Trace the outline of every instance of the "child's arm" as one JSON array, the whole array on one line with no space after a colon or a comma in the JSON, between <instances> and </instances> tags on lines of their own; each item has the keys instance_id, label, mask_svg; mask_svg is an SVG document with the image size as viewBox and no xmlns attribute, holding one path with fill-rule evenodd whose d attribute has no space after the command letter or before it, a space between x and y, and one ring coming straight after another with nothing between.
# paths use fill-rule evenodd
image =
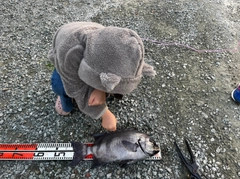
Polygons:
<instances>
[{"instance_id":1,"label":"child's arm","mask_svg":"<svg viewBox=\"0 0 240 179\"><path fill-rule=\"evenodd\" d=\"M110 131L115 131L116 129L116 125L117 121L115 117L112 112L108 109L107 109L102 116L102 127ZM89 106L95 106L103 104L106 102L106 93L102 91L95 89L94 89L89 98L88 103Z\"/></svg>"},{"instance_id":2,"label":"child's arm","mask_svg":"<svg viewBox=\"0 0 240 179\"><path fill-rule=\"evenodd\" d=\"M108 109L107 109L103 115L102 118L102 127L110 131L114 131L116 130L116 126L117 122L116 118L112 112Z\"/></svg>"},{"instance_id":3,"label":"child's arm","mask_svg":"<svg viewBox=\"0 0 240 179\"><path fill-rule=\"evenodd\" d=\"M102 91L95 89L94 89L91 94L88 101L88 105L91 106L95 106L103 104L106 102L106 93Z\"/></svg>"}]
</instances>

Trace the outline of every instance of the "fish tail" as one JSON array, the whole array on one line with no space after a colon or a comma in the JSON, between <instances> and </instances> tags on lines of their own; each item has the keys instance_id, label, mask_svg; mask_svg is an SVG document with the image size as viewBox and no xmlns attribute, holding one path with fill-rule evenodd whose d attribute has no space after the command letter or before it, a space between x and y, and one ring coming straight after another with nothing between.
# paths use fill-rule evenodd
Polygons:
<instances>
[{"instance_id":1,"label":"fish tail","mask_svg":"<svg viewBox=\"0 0 240 179\"><path fill-rule=\"evenodd\" d=\"M73 159L71 163L71 166L74 167L79 164L79 162L83 160L86 155L86 151L87 147L85 144L78 142L71 142L73 148L74 154Z\"/></svg>"}]
</instances>

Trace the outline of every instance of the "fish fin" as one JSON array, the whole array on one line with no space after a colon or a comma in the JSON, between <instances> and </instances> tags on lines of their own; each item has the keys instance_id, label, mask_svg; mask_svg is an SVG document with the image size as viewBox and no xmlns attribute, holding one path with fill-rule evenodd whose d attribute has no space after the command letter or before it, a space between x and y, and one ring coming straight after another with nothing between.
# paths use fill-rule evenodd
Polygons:
<instances>
[{"instance_id":1,"label":"fish fin","mask_svg":"<svg viewBox=\"0 0 240 179\"><path fill-rule=\"evenodd\" d=\"M108 133L97 133L99 134L95 134L91 135L94 137L94 144L97 144L99 140L102 140L100 139Z\"/></svg>"},{"instance_id":2,"label":"fish fin","mask_svg":"<svg viewBox=\"0 0 240 179\"><path fill-rule=\"evenodd\" d=\"M104 133L97 133L92 135L94 138L94 144L98 144L98 142L100 142L102 138L103 138L107 135L109 135L109 133L114 133L117 131L112 131L114 132Z\"/></svg>"},{"instance_id":3,"label":"fish fin","mask_svg":"<svg viewBox=\"0 0 240 179\"><path fill-rule=\"evenodd\" d=\"M136 143L134 143L124 140L123 139L122 143L124 147L128 150L132 152L137 152L137 148L140 146Z\"/></svg>"},{"instance_id":4,"label":"fish fin","mask_svg":"<svg viewBox=\"0 0 240 179\"><path fill-rule=\"evenodd\" d=\"M132 164L136 162L137 161L131 160L125 160L120 162L120 167L123 168L127 168L129 164Z\"/></svg>"},{"instance_id":5,"label":"fish fin","mask_svg":"<svg viewBox=\"0 0 240 179\"><path fill-rule=\"evenodd\" d=\"M107 163L102 162L99 160L95 158L93 160L93 165L92 163L91 169L93 169L102 165L105 165Z\"/></svg>"},{"instance_id":6,"label":"fish fin","mask_svg":"<svg viewBox=\"0 0 240 179\"><path fill-rule=\"evenodd\" d=\"M96 140L101 137L105 135L107 133L99 133L91 135L94 137L95 141Z\"/></svg>"},{"instance_id":7,"label":"fish fin","mask_svg":"<svg viewBox=\"0 0 240 179\"><path fill-rule=\"evenodd\" d=\"M83 146L85 145L79 142L71 142L73 148L74 154L73 159L70 165L73 167L74 167L79 164L79 162L83 160L84 159L83 152Z\"/></svg>"}]
</instances>

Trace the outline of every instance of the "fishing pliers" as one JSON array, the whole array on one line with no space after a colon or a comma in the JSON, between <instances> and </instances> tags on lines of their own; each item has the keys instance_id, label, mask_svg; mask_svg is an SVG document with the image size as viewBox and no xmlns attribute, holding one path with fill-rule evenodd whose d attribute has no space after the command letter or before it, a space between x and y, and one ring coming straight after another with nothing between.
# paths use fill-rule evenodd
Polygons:
<instances>
[{"instance_id":1,"label":"fishing pliers","mask_svg":"<svg viewBox=\"0 0 240 179\"><path fill-rule=\"evenodd\" d=\"M174 143L176 147L177 152L181 160L185 165L189 171L190 173L190 174L189 178L192 179L202 179L201 176L205 176L203 177L208 178L204 175L200 175L198 172L198 165L196 163L196 157L194 156L189 144L189 143L186 138L185 141L185 142L191 158L191 162L187 161L183 154L182 153L176 142L174 142Z\"/></svg>"}]
</instances>

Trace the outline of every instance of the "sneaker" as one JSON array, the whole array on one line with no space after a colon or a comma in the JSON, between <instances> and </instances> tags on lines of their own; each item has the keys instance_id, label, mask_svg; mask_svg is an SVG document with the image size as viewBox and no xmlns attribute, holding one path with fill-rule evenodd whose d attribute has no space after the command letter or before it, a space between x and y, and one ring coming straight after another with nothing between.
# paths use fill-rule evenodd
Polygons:
<instances>
[{"instance_id":1,"label":"sneaker","mask_svg":"<svg viewBox=\"0 0 240 179\"><path fill-rule=\"evenodd\" d=\"M232 91L231 96L234 101L240 104L240 83L237 88Z\"/></svg>"}]
</instances>

